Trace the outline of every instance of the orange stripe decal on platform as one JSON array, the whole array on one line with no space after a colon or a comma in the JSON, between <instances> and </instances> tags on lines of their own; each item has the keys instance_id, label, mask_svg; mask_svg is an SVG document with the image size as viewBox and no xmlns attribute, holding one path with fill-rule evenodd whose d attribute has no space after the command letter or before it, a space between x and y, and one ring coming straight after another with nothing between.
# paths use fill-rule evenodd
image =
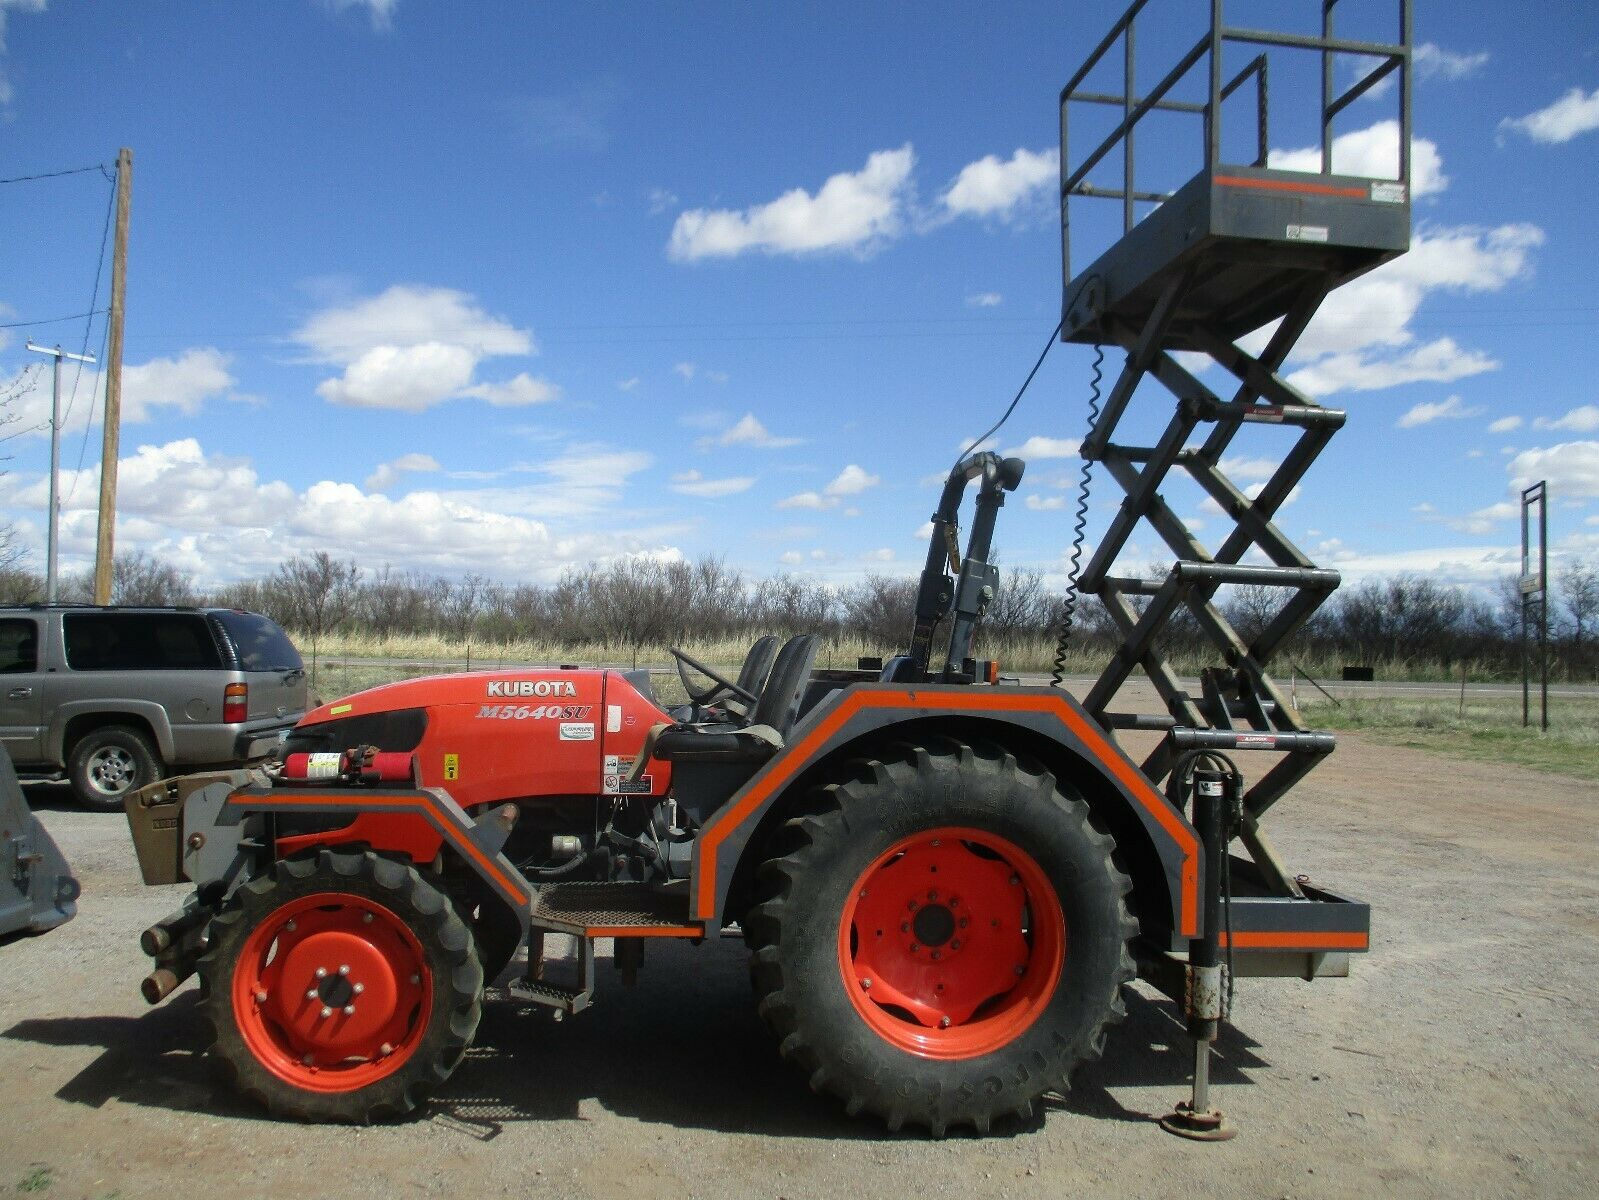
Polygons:
<instances>
[{"instance_id":1,"label":"orange stripe decal on platform","mask_svg":"<svg viewBox=\"0 0 1599 1200\"><path fill-rule=\"evenodd\" d=\"M1281 191L1362 199L1368 198L1368 192L1362 188L1341 187L1328 184L1302 183L1289 180L1223 176L1214 176L1214 182L1221 185L1271 191Z\"/></svg>"},{"instance_id":2,"label":"orange stripe decal on platform","mask_svg":"<svg viewBox=\"0 0 1599 1200\"><path fill-rule=\"evenodd\" d=\"M776 764L776 768L756 783L700 837L695 916L708 921L715 917L717 848L744 820L800 770L800 765L858 712L868 708L1010 712L1041 712L1055 716L1086 746L1095 759L1123 785L1183 852L1180 893L1180 934L1186 937L1197 936L1198 838L1179 813L1152 788L1147 779L1106 740L1105 735L1059 697L1025 694L974 694L969 688L960 690L887 692L861 691L848 696Z\"/></svg>"}]
</instances>

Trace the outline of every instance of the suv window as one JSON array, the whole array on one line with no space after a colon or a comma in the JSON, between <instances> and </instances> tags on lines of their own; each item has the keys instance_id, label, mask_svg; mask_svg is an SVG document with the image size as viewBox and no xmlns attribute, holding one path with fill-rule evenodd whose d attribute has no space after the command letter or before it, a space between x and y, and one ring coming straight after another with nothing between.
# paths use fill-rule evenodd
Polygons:
<instances>
[{"instance_id":1,"label":"suv window","mask_svg":"<svg viewBox=\"0 0 1599 1200\"><path fill-rule=\"evenodd\" d=\"M67 613L62 617L67 665L77 671L114 670L221 670L221 655L206 623L198 613Z\"/></svg>"},{"instance_id":2,"label":"suv window","mask_svg":"<svg viewBox=\"0 0 1599 1200\"><path fill-rule=\"evenodd\" d=\"M236 649L240 668L247 671L290 671L304 668L301 656L282 629L271 620L258 614L233 610L213 612L212 616L221 626Z\"/></svg>"},{"instance_id":3,"label":"suv window","mask_svg":"<svg viewBox=\"0 0 1599 1200\"><path fill-rule=\"evenodd\" d=\"M19 618L0 619L0 673L18 673L31 672L37 669L37 623L31 619Z\"/></svg>"}]
</instances>

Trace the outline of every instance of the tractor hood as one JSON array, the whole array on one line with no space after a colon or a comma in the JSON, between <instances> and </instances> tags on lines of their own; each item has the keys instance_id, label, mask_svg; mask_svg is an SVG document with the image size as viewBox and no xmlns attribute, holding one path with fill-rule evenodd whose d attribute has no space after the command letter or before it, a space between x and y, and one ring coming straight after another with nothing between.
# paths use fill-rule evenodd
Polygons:
<instances>
[{"instance_id":1,"label":"tractor hood","mask_svg":"<svg viewBox=\"0 0 1599 1200\"><path fill-rule=\"evenodd\" d=\"M414 754L423 786L446 788L462 806L552 796L663 793L670 774L665 763L651 772L642 791L624 780L650 728L672 718L654 703L642 678L615 670L526 668L430 676L384 685L325 704L308 713L288 736L284 753L334 751L362 746Z\"/></svg>"}]
</instances>

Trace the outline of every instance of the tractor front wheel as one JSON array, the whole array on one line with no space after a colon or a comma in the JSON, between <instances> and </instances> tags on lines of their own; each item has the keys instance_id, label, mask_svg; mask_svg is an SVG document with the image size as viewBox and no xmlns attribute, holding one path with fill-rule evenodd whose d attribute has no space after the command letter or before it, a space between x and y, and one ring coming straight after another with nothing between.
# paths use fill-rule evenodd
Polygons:
<instances>
[{"instance_id":1,"label":"tractor front wheel","mask_svg":"<svg viewBox=\"0 0 1599 1200\"><path fill-rule=\"evenodd\" d=\"M210 1051L236 1088L276 1113L305 1120L360 1123L409 1112L460 1063L478 1025L483 974L473 936L446 896L407 865L371 854L321 851L314 857L279 861L272 876L249 881L210 926L208 948L198 965L202 988L202 1011L213 1032Z\"/></svg>"},{"instance_id":2,"label":"tractor front wheel","mask_svg":"<svg viewBox=\"0 0 1599 1200\"><path fill-rule=\"evenodd\" d=\"M895 747L853 765L848 777L813 792L810 813L787 822L774 855L758 872L759 901L746 917L760 1014L780 1040L781 1053L807 1075L813 1089L840 1097L849 1112L871 1111L896 1129L908 1121L939 1133L966 1123L985 1133L996 1116L1026 1115L1043 1092L1065 1092L1072 1069L1101 1052L1106 1026L1124 1013L1118 991L1134 974L1127 943L1137 930L1125 906L1130 880L1114 865L1112 840L1095 827L1086 805L1037 763L992 746L951 741Z\"/></svg>"}]
</instances>

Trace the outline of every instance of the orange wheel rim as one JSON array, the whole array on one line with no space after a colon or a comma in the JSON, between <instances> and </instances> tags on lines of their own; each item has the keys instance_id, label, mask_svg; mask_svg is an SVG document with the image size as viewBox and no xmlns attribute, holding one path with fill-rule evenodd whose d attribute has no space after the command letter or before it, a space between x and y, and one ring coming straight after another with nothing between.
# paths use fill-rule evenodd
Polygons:
<instances>
[{"instance_id":1,"label":"orange wheel rim","mask_svg":"<svg viewBox=\"0 0 1599 1200\"><path fill-rule=\"evenodd\" d=\"M295 900L273 911L247 938L233 976L231 998L236 1024L250 1053L271 1073L298 1089L324 1093L351 1092L395 1073L416 1051L428 1025L432 1007L432 978L420 941L401 918L379 903L347 893L322 893Z\"/></svg>"},{"instance_id":2,"label":"orange wheel rim","mask_svg":"<svg viewBox=\"0 0 1599 1200\"><path fill-rule=\"evenodd\" d=\"M877 857L857 879L843 910L837 947L844 986L857 1012L881 1038L912 1054L934 1059L965 1059L987 1054L1015 1040L1034 1023L1053 997L1064 966L1067 927L1055 890L1034 858L1005 838L969 827L940 827L903 838Z\"/></svg>"}]
</instances>

